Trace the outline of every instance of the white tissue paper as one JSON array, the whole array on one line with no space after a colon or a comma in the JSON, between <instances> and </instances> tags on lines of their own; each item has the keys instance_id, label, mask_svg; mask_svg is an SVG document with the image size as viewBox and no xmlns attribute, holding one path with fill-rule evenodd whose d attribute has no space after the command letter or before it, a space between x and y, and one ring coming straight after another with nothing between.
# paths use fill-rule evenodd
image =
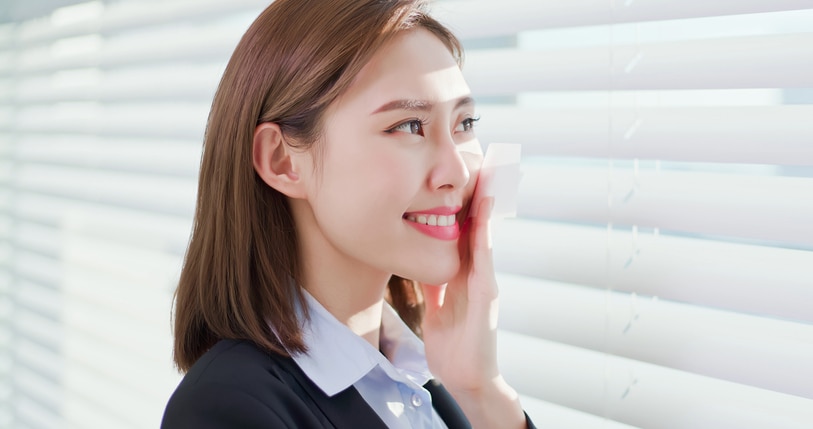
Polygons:
<instances>
[{"instance_id":1,"label":"white tissue paper","mask_svg":"<svg viewBox=\"0 0 813 429\"><path fill-rule=\"evenodd\" d=\"M477 187L478 199L484 197L494 197L494 207L491 215L491 219L501 219L516 216L519 184L521 177L520 165L521 149L521 144L497 143L488 144L480 172L480 176ZM470 216L475 216L478 208L476 204L472 209Z\"/></svg>"}]
</instances>

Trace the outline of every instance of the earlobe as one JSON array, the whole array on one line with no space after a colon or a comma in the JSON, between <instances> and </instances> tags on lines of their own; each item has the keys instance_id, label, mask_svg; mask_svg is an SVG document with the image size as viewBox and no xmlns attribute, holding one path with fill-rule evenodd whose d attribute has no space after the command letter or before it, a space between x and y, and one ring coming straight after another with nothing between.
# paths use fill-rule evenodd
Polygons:
<instances>
[{"instance_id":1,"label":"earlobe","mask_svg":"<svg viewBox=\"0 0 813 429\"><path fill-rule=\"evenodd\" d=\"M253 147L252 153L254 169L263 181L271 187L292 198L304 198L304 186L296 167L299 165L297 155L287 143L278 123L260 123L254 130Z\"/></svg>"}]
</instances>

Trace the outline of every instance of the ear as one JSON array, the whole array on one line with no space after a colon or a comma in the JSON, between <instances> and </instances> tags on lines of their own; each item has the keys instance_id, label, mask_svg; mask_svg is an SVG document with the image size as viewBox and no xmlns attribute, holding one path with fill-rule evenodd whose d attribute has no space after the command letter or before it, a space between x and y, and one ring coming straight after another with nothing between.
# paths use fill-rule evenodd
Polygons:
<instances>
[{"instance_id":1,"label":"ear","mask_svg":"<svg viewBox=\"0 0 813 429\"><path fill-rule=\"evenodd\" d=\"M278 124L274 123L261 123L255 128L253 142L253 163L255 171L266 184L287 196L293 198L305 198L305 186L299 175L299 167L303 164L301 158L306 154L295 150L285 142L285 138Z\"/></svg>"}]
</instances>

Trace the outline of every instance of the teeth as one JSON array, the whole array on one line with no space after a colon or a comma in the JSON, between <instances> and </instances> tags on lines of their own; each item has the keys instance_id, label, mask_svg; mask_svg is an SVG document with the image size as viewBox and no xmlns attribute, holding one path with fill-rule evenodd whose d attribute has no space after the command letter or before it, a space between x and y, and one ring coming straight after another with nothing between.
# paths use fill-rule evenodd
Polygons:
<instances>
[{"instance_id":1,"label":"teeth","mask_svg":"<svg viewBox=\"0 0 813 429\"><path fill-rule=\"evenodd\" d=\"M430 226L451 226L455 224L455 215L450 215L446 216L442 215L408 215L407 218L410 221Z\"/></svg>"}]
</instances>

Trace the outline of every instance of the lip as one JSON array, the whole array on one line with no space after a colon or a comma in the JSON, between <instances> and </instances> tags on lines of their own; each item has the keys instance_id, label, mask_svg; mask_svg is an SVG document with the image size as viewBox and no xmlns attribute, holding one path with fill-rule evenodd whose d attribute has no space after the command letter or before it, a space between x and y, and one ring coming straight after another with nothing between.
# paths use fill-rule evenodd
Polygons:
<instances>
[{"instance_id":1,"label":"lip","mask_svg":"<svg viewBox=\"0 0 813 429\"><path fill-rule=\"evenodd\" d=\"M452 215L456 215L462 208L462 206L442 206L425 210L415 211L405 213L404 216L413 215L425 214L430 215L441 215L445 216Z\"/></svg>"},{"instance_id":2,"label":"lip","mask_svg":"<svg viewBox=\"0 0 813 429\"><path fill-rule=\"evenodd\" d=\"M404 222L405 222L420 232L431 237L442 240L455 240L459 238L460 234L459 222L456 218L454 224L446 226L430 226L408 220L407 216L416 215L439 215L443 216L456 215L460 212L462 206L444 206L430 209L410 212L405 213L403 217Z\"/></svg>"}]
</instances>

